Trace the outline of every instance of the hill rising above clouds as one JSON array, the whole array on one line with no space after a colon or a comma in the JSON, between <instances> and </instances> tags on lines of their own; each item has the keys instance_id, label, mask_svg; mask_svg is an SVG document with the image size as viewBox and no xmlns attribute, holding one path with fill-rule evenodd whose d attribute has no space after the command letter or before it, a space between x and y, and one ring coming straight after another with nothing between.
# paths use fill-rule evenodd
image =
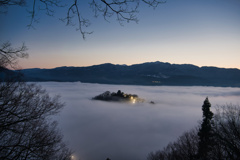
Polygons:
<instances>
[{"instance_id":1,"label":"hill rising above clouds","mask_svg":"<svg viewBox=\"0 0 240 160\"><path fill-rule=\"evenodd\" d=\"M116 84L143 85L167 85L190 86L223 86L240 87L240 69L231 69L212 67L199 67L194 65L188 64L174 64L159 62L148 62L150 63L137 64L129 66L125 65L116 65L108 63L86 67L60 67L52 69L25 69L21 71L23 72L25 81L49 81L70 82L79 81L89 83Z\"/></svg>"}]
</instances>

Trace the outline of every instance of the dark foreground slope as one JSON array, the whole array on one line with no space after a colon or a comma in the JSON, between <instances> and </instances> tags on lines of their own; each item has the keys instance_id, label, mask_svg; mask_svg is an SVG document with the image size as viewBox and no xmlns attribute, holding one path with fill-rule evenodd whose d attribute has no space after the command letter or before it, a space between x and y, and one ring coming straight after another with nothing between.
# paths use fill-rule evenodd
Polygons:
<instances>
[{"instance_id":1,"label":"dark foreground slope","mask_svg":"<svg viewBox=\"0 0 240 160\"><path fill-rule=\"evenodd\" d=\"M118 84L145 85L176 85L183 86L185 85L189 86L193 85L210 86L223 86L240 87L240 69L229 69L213 67L198 67L193 65L185 64L182 65L166 63L158 62L153 62L151 63L146 63L133 65L129 66L123 65L103 64L86 67L62 67L51 69L26 69L22 71L25 76L25 81L52 81L69 82L78 81L90 83Z\"/></svg>"}]
</instances>

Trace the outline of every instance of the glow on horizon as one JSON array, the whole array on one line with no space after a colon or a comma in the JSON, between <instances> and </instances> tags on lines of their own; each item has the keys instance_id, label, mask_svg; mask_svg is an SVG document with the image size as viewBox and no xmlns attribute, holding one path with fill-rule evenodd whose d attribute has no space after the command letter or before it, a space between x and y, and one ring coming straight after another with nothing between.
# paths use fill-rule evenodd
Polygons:
<instances>
[{"instance_id":1,"label":"glow on horizon","mask_svg":"<svg viewBox=\"0 0 240 160\"><path fill-rule=\"evenodd\" d=\"M189 41L189 42L176 43L172 48L170 43L168 44L157 45L158 41L152 44L142 44L138 45L139 42L135 43L136 44L130 43L128 44L120 43L123 47L115 45L113 48L106 48L103 46L97 46L90 49L85 49L81 52L86 53L84 54L78 53L81 48L75 48L71 51L71 55L63 53L65 51L60 51L57 53L52 52L47 58L42 56L42 54L30 54L29 59L24 60L20 61L20 66L23 68L54 68L64 66L73 66L77 67L97 65L99 64L108 63L124 65L129 65L155 61L166 62L173 64L192 64L200 67L205 66L213 66L223 68L236 68L240 69L239 58L240 60L240 47L236 44L228 44L223 41L218 43L207 43L210 41L206 41L199 44L195 43ZM218 45L219 45L224 47L218 47ZM42 51L47 53L47 48L46 51ZM177 52L179 54L174 54Z\"/></svg>"},{"instance_id":2,"label":"glow on horizon","mask_svg":"<svg viewBox=\"0 0 240 160\"><path fill-rule=\"evenodd\" d=\"M150 61L141 61L134 63L122 63L106 62L90 64L76 65L66 65L58 64L54 65L52 62L51 65L33 64L29 63L26 65L21 65L21 63L18 65L19 69L27 69L36 68L47 69L51 69L59 67L64 67L62 66L69 67L87 67L95 65L105 64L106 63L110 63L116 65L125 65L130 66L132 65L146 63L151 62L155 62L157 61L165 63L176 64L189 64L194 65L200 67L205 67L203 66L211 67L226 68L235 69L240 69L240 65L233 65L229 64L228 66L224 65L224 66L219 65L215 65L205 64L199 65L195 63L189 63L175 62L163 61L157 60L154 60ZM22 63L24 63L23 61Z\"/></svg>"}]
</instances>

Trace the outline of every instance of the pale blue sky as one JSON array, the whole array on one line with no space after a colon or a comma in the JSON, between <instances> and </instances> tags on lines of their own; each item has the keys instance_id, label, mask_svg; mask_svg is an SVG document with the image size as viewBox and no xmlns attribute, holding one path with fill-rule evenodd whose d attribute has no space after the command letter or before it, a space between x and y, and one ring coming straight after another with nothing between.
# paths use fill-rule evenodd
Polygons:
<instances>
[{"instance_id":1,"label":"pale blue sky","mask_svg":"<svg viewBox=\"0 0 240 160\"><path fill-rule=\"evenodd\" d=\"M167 3L161 5L154 10L146 6L141 6L140 11L138 15L139 23L126 23L123 27L116 22L114 17L107 23L100 15L96 20L87 5L83 8L82 12L91 20L92 24L87 30L95 32L91 35L88 35L86 40L83 40L81 34L76 31L74 27L66 27L64 23L57 19L66 13L61 10L57 10L55 17L48 17L40 13L40 22L34 25L36 29L28 30L26 26L30 21L26 12L26 8L9 8L8 15L0 15L1 24L0 27L0 42L9 41L16 45L25 42L29 49L30 58L20 61L21 68L52 68L62 66L86 66L104 63L123 64L129 65L138 63L160 61L181 64L186 63L201 66L213 66L229 68L240 68L240 0L167 0Z\"/></svg>"}]
</instances>

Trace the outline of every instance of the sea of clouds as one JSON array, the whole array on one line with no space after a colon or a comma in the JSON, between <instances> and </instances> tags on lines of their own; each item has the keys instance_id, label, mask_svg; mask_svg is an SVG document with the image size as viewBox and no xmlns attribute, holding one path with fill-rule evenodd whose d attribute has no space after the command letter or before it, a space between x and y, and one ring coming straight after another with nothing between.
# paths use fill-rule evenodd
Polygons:
<instances>
[{"instance_id":1,"label":"sea of clouds","mask_svg":"<svg viewBox=\"0 0 240 160\"><path fill-rule=\"evenodd\" d=\"M74 152L74 159L87 160L105 160L109 157L112 160L145 160L149 152L161 149L170 142L175 140L183 133L199 125L202 118L202 112L201 108L204 100L208 97L214 112L214 107L231 103L240 105L240 88L222 87L199 87L194 86L190 87L156 86L140 86L118 85L110 85L73 82L43 82L39 84L52 95L61 95L61 101L65 103L65 107L55 118L59 123L59 128L63 133L65 141ZM126 103L108 102L93 100L91 98L106 91L116 92L120 90L125 93L136 94L141 98L145 99L145 103ZM156 104L150 104L149 101L154 101Z\"/></svg>"}]
</instances>

